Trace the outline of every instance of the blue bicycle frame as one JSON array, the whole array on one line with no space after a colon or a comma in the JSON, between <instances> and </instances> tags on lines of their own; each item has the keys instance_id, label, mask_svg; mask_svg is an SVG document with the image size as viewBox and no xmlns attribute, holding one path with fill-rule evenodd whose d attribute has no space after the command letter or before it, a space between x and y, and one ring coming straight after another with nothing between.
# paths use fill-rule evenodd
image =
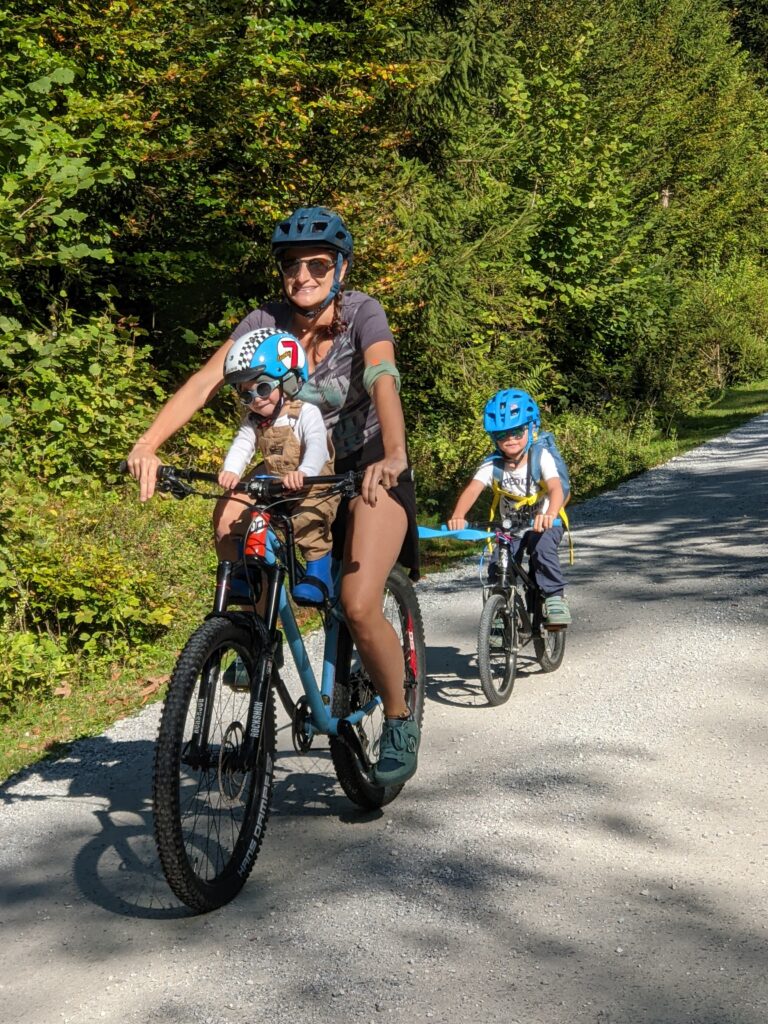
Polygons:
<instances>
[{"instance_id":1,"label":"blue bicycle frame","mask_svg":"<svg viewBox=\"0 0 768 1024\"><path fill-rule=\"evenodd\" d=\"M265 618L271 641L275 639L278 618L283 629L311 714L302 724L308 740L318 734L336 736L342 732L349 737L348 728L340 727L340 721L350 727L356 725L375 710L382 702L378 695L342 720L330 713L337 663L337 654L340 631L344 623L343 613L338 601L325 612L325 636L321 680L319 685L288 597L284 570L280 557L284 552L284 546L271 528L267 526L265 555L253 557L254 569L263 568L268 579L278 572L280 585L275 609L270 608L272 601L268 601ZM282 685L278 691L289 715L295 713L295 705ZM337 562L333 562L334 590L338 595L341 565ZM217 587L217 600L225 600L226 589ZM231 572L231 563L227 573Z\"/></svg>"}]
</instances>

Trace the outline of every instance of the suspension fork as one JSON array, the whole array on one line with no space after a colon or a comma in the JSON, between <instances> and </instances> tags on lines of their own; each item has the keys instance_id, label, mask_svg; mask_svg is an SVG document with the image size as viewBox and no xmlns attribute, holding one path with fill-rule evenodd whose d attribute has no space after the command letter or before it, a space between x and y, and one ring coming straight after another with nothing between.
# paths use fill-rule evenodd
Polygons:
<instances>
[{"instance_id":1,"label":"suspension fork","mask_svg":"<svg viewBox=\"0 0 768 1024\"><path fill-rule=\"evenodd\" d=\"M244 743L241 753L243 769L248 769L256 763L263 733L263 722L264 710L268 703L270 687L272 683L277 649L280 641L277 630L279 599L285 580L286 570L280 565L274 562L263 566L263 571L266 582L266 602L264 616L266 631L266 643L262 645L251 682L250 698Z\"/></svg>"}]
</instances>

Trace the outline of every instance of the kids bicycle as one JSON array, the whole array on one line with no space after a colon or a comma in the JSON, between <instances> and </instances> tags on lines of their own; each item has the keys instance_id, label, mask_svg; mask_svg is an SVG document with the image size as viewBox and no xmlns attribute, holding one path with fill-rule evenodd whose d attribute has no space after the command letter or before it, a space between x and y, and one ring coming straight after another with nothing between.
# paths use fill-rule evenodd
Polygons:
<instances>
[{"instance_id":1,"label":"kids bicycle","mask_svg":"<svg viewBox=\"0 0 768 1024\"><path fill-rule=\"evenodd\" d=\"M154 830L161 865L172 892L196 913L208 912L232 900L247 881L263 842L272 800L276 746L275 691L290 719L295 750L308 751L317 736L328 735L333 766L345 795L361 808L376 809L396 798L404 785L378 786L372 776L383 725L381 702L358 655L338 601L327 601L322 609L325 638L321 680L318 684L286 592L302 579L303 569L296 556L291 515L297 496L311 486L315 497L337 494L350 498L359 493L363 473L307 478L302 491L287 492L277 478L258 477L240 482L235 489L253 502L238 562L219 561L213 609L183 648L170 679L155 749L153 780ZM398 566L388 577L383 610L399 636L402 646L406 702L417 723L422 724L425 686L425 649L421 614L411 582ZM195 490L191 481L218 482L215 475L163 466L157 471L158 489L181 499L191 494L214 498L221 496ZM280 676L286 641L305 693L294 701ZM340 566L335 567L337 595Z\"/></svg>"},{"instance_id":2,"label":"kids bicycle","mask_svg":"<svg viewBox=\"0 0 768 1024\"><path fill-rule=\"evenodd\" d=\"M512 554L521 537L512 535L513 530L528 530L531 524L530 511L520 510L512 516L504 518L499 526L482 529L470 527L458 531L438 530L420 527L419 534L424 539L453 537L460 540L493 542L492 577L483 584L483 606L478 631L477 663L483 693L491 705L497 706L506 702L512 694L517 671L518 655L527 644L532 644L535 657L544 673L555 671L561 664L564 656L566 639L564 627L547 626L544 608L545 595L540 591L528 569L524 568L525 544L520 544L517 557Z\"/></svg>"}]
</instances>

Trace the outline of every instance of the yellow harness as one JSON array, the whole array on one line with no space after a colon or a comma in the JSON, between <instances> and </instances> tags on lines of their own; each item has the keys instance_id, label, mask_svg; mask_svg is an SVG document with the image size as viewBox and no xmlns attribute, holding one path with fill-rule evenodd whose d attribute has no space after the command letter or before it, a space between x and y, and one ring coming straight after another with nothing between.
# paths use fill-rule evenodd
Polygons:
<instances>
[{"instance_id":1,"label":"yellow harness","mask_svg":"<svg viewBox=\"0 0 768 1024\"><path fill-rule=\"evenodd\" d=\"M549 494L546 489L540 485L536 494L523 496L516 495L503 488L494 477L492 484L493 498L489 515L489 528L492 523L502 496L512 500L518 508L529 506L533 507ZM569 554L569 565L574 564L574 547L568 518L564 505L559 512L559 516L562 520L568 536ZM488 545L488 552L492 551L492 544L489 538ZM566 500L566 505L569 498L570 494Z\"/></svg>"}]
</instances>

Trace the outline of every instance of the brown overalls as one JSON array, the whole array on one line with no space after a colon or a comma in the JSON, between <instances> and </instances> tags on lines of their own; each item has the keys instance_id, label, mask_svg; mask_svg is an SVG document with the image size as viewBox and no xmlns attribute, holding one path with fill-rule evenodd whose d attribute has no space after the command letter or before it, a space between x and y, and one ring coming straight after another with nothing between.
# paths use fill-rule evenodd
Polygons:
<instances>
[{"instance_id":1,"label":"brown overalls","mask_svg":"<svg viewBox=\"0 0 768 1024\"><path fill-rule=\"evenodd\" d=\"M303 499L296 515L292 517L296 543L306 560L315 560L330 552L332 544L331 528L340 500L339 495L313 500L311 491ZM301 460L301 446L291 424L277 427L273 425L257 430L257 442L268 474L281 477L299 467ZM280 411L280 416L286 416L295 423L303 403L299 399L285 403ZM319 475L334 474L334 458L333 447L329 437L328 442L330 458L323 467Z\"/></svg>"}]
</instances>

